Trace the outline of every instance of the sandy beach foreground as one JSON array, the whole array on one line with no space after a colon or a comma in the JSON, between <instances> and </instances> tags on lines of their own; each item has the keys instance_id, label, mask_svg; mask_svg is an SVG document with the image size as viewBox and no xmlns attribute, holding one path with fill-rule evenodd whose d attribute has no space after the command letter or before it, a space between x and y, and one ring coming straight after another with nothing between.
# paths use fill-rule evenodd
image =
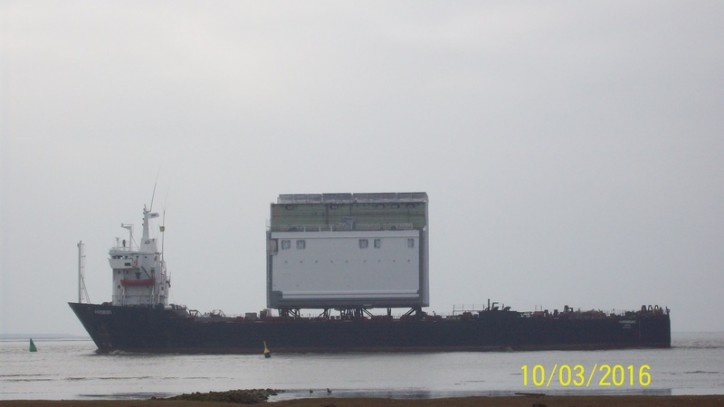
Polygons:
<instances>
[{"instance_id":1,"label":"sandy beach foreground","mask_svg":"<svg viewBox=\"0 0 724 407\"><path fill-rule=\"evenodd\" d=\"M724 405L724 395L707 395L703 396L537 396L475 397L436 399L386 399L374 398L370 399L360 398L349 399L343 398L319 398L301 399L264 403L272 407L410 407L414 406L433 407L533 407L597 407L608 406L631 407L683 407L694 406L711 407ZM240 404L178 400L75 400L56 401L35 400L0 400L0 406L15 407L64 407L75 406L88 407L93 406L106 407L227 407Z\"/></svg>"}]
</instances>

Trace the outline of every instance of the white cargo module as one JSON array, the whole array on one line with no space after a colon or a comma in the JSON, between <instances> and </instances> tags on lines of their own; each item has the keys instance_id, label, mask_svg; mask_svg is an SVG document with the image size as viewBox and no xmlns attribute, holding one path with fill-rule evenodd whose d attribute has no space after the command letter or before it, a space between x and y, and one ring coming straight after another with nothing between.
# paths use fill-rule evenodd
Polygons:
<instances>
[{"instance_id":1,"label":"white cargo module","mask_svg":"<svg viewBox=\"0 0 724 407\"><path fill-rule=\"evenodd\" d=\"M332 194L280 195L276 203L271 204L271 221L267 236L267 304L269 308L286 309L315 308L325 309L338 308L408 307L417 309L429 305L428 278L428 218L426 193L366 193L362 194Z\"/></svg>"}]
</instances>

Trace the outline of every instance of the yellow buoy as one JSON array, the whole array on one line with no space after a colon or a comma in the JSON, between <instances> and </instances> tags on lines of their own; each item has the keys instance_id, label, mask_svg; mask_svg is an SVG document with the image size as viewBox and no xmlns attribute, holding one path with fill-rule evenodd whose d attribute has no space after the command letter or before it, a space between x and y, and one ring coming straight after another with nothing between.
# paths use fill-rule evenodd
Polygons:
<instances>
[{"instance_id":1,"label":"yellow buoy","mask_svg":"<svg viewBox=\"0 0 724 407\"><path fill-rule=\"evenodd\" d=\"M268 347L265 341L263 342L264 346L264 350L263 353L265 358L270 358L271 356L271 352Z\"/></svg>"}]
</instances>

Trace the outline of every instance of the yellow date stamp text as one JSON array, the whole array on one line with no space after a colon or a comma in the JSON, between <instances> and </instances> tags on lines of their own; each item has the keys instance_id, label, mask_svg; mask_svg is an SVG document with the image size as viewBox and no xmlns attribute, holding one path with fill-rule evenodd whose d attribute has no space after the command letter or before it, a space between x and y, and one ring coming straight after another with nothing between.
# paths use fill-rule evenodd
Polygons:
<instances>
[{"instance_id":1,"label":"yellow date stamp text","mask_svg":"<svg viewBox=\"0 0 724 407\"><path fill-rule=\"evenodd\" d=\"M572 387L648 387L652 382L651 367L647 364L638 365L608 364L597 364L590 368L580 364L556 364L547 367L541 364L530 365L526 364L521 366L523 386L546 387L557 386Z\"/></svg>"}]
</instances>

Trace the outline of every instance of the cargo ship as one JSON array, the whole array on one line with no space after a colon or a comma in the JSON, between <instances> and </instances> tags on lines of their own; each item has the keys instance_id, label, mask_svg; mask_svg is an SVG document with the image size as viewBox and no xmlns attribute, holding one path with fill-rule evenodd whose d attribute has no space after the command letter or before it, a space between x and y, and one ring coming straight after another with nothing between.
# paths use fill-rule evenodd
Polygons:
<instances>
[{"instance_id":1,"label":"cargo ship","mask_svg":"<svg viewBox=\"0 0 724 407\"><path fill-rule=\"evenodd\" d=\"M149 353L221 353L260 354L296 352L423 352L521 350L579 350L637 348L669 348L671 343L669 308L646 305L637 310L620 312L584 311L565 305L561 309L522 312L489 300L483 306L457 309L449 316L431 315L423 310L429 305L429 257L428 198L426 193L349 193L343 194L304 194L282 195L270 206L271 218L266 234L266 266L267 304L261 311L230 317L219 311L204 313L168 302L170 283L163 256L156 239L150 236L150 222L159 215L143 207L143 231L139 245L134 242L132 225L121 224L129 233L128 240L118 238L109 253L113 288L111 301L100 304L85 303L81 295L84 255L79 252L79 301L68 303L101 352L119 351ZM392 309L402 310L394 317Z\"/></svg>"}]
</instances>

